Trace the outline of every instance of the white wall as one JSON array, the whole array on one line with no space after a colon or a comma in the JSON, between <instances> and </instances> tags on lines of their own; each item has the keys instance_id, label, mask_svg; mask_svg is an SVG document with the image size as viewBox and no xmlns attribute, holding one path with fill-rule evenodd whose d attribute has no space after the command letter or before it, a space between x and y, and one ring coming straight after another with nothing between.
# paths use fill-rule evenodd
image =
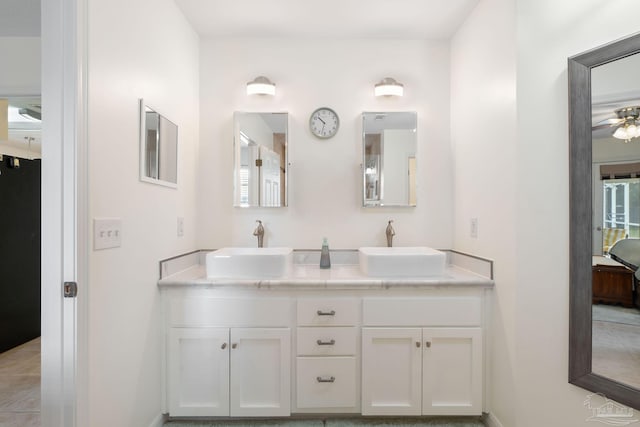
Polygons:
<instances>
[{"instance_id":1,"label":"white wall","mask_svg":"<svg viewBox=\"0 0 640 427\"><path fill-rule=\"evenodd\" d=\"M568 384L569 230L567 58L571 56L638 31L638 20L631 11L638 3L631 0L606 1L602 0L517 0L518 46L518 103L517 173L511 176L517 186L516 200L517 254L516 349L517 427L549 425L569 427L591 425L585 420L591 413L582 405L588 391Z\"/></svg>"},{"instance_id":2,"label":"white wall","mask_svg":"<svg viewBox=\"0 0 640 427\"><path fill-rule=\"evenodd\" d=\"M35 95L39 95L41 91L41 78L40 37L0 37L0 56L1 60L0 73L0 96Z\"/></svg>"},{"instance_id":3,"label":"white wall","mask_svg":"<svg viewBox=\"0 0 640 427\"><path fill-rule=\"evenodd\" d=\"M515 404L516 344L516 253L516 166L516 78L515 7L514 0L482 0L452 40L451 55L451 85L452 147L454 162L454 247L459 250L495 259L494 271L496 286L493 292L492 338L489 344L491 363L489 375L490 387L488 395L489 409L502 423L504 427L516 426ZM478 219L478 238L472 238L470 234L471 217Z\"/></svg>"},{"instance_id":4,"label":"white wall","mask_svg":"<svg viewBox=\"0 0 640 427\"><path fill-rule=\"evenodd\" d=\"M394 219L395 241L398 245L426 245L442 248L451 247L451 154L449 146L449 43L401 40L261 39L215 39L201 42L201 106L199 214L199 247L215 248L229 245L252 246L257 243L252 235L256 219L261 219L265 227L265 245L301 248L320 248L323 236L328 237L331 248L355 248L362 245L385 245L385 228L389 219ZM233 114L235 110L254 111L289 112L290 183L288 208L233 208L232 175ZM418 208L362 209L362 135L361 112L366 111L413 111L418 113ZM314 109L322 106L332 107L341 117L339 134L328 140L318 140L308 131L308 119ZM388 75L405 84L404 98L379 99L373 96L373 85ZM245 84L259 75L265 75L277 84L276 97L246 96Z\"/></svg>"},{"instance_id":5,"label":"white wall","mask_svg":"<svg viewBox=\"0 0 640 427\"><path fill-rule=\"evenodd\" d=\"M148 427L159 416L161 399L160 336L160 310L157 285L159 260L195 249L195 209L199 114L198 38L171 0L114 1L89 2L88 72L89 114L89 185L91 217L117 217L122 219L122 248L90 252L89 315L88 335L89 339L89 425L94 426ZM138 98L143 98L155 109L178 125L179 142L178 190L139 182L139 121ZM177 216L185 218L185 237L177 238Z\"/></svg>"}]
</instances>

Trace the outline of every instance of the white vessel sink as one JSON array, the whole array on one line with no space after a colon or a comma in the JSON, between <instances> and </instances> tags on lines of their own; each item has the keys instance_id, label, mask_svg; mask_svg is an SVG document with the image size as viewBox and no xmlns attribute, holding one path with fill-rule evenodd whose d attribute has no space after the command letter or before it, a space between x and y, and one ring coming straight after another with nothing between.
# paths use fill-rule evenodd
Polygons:
<instances>
[{"instance_id":1,"label":"white vessel sink","mask_svg":"<svg viewBox=\"0 0 640 427\"><path fill-rule=\"evenodd\" d=\"M234 278L238 279L247 278L267 279L272 278L279 278L290 274L293 261L292 249L284 247L274 248L241 248L227 247L208 253L206 257L207 278Z\"/></svg>"},{"instance_id":2,"label":"white vessel sink","mask_svg":"<svg viewBox=\"0 0 640 427\"><path fill-rule=\"evenodd\" d=\"M445 269L446 257L445 253L428 247L361 247L359 250L359 260L360 270L365 274L372 277L410 277L443 276Z\"/></svg>"}]
</instances>

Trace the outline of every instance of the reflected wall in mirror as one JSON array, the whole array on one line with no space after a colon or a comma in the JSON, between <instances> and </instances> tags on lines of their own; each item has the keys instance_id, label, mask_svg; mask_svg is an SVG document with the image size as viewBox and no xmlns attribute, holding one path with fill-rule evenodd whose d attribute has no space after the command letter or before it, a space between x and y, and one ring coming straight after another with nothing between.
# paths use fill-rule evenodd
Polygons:
<instances>
[{"instance_id":1,"label":"reflected wall in mirror","mask_svg":"<svg viewBox=\"0 0 640 427\"><path fill-rule=\"evenodd\" d=\"M364 112L362 116L363 130L363 207L392 206L416 206L416 180L417 166L416 162L417 144L417 114L413 112Z\"/></svg>"},{"instance_id":2,"label":"reflected wall in mirror","mask_svg":"<svg viewBox=\"0 0 640 427\"><path fill-rule=\"evenodd\" d=\"M270 113L234 112L234 207L287 207L288 173L288 113Z\"/></svg>"},{"instance_id":3,"label":"reflected wall in mirror","mask_svg":"<svg viewBox=\"0 0 640 427\"><path fill-rule=\"evenodd\" d=\"M640 35L636 35L569 58L570 146L570 278L569 382L640 410L640 311L638 307L638 267L640 260L640 139L634 136L640 101L640 88L636 76L640 63Z\"/></svg>"},{"instance_id":4,"label":"reflected wall in mirror","mask_svg":"<svg viewBox=\"0 0 640 427\"><path fill-rule=\"evenodd\" d=\"M178 126L146 104L143 99L140 99L140 177L141 181L177 188Z\"/></svg>"}]
</instances>

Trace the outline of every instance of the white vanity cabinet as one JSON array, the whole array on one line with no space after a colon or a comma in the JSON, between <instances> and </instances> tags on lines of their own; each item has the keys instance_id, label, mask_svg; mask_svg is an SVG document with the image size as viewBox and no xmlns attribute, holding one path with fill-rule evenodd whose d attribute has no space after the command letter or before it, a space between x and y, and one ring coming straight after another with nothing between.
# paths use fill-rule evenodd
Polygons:
<instances>
[{"instance_id":1,"label":"white vanity cabinet","mask_svg":"<svg viewBox=\"0 0 640 427\"><path fill-rule=\"evenodd\" d=\"M168 365L168 400L169 412L174 416L224 416L229 415L229 330L225 328L171 328L169 332L167 361Z\"/></svg>"},{"instance_id":2,"label":"white vanity cabinet","mask_svg":"<svg viewBox=\"0 0 640 427\"><path fill-rule=\"evenodd\" d=\"M360 298L316 298L298 298L297 303L296 396L296 408L298 412L347 413L359 413L358 384L359 380L358 369L358 328L360 313Z\"/></svg>"},{"instance_id":3,"label":"white vanity cabinet","mask_svg":"<svg viewBox=\"0 0 640 427\"><path fill-rule=\"evenodd\" d=\"M482 303L481 298L461 297L462 298L363 299L362 355L362 414L367 415L480 415L482 411L483 353L481 321Z\"/></svg>"},{"instance_id":4,"label":"white vanity cabinet","mask_svg":"<svg viewBox=\"0 0 640 427\"><path fill-rule=\"evenodd\" d=\"M406 416L435 415L480 415L483 410L484 372L487 361L484 342L486 335L487 289L483 287L437 287L431 286L376 288L372 285L345 285L341 288L305 288L304 284L257 288L241 284L237 286L171 286L162 289L166 352L163 359L164 411L171 417L283 417L292 414L347 414Z\"/></svg>"},{"instance_id":5,"label":"white vanity cabinet","mask_svg":"<svg viewBox=\"0 0 640 427\"><path fill-rule=\"evenodd\" d=\"M167 307L168 323L166 368L167 376L167 405L170 416L290 416L291 388L291 300L287 298L260 299L250 298L185 298L177 297L168 299Z\"/></svg>"}]
</instances>

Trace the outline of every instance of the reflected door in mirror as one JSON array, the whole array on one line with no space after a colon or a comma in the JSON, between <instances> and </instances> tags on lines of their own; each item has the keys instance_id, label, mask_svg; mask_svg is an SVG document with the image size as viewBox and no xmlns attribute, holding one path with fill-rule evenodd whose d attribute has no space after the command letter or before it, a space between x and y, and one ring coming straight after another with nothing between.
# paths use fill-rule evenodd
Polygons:
<instances>
[{"instance_id":1,"label":"reflected door in mirror","mask_svg":"<svg viewBox=\"0 0 640 427\"><path fill-rule=\"evenodd\" d=\"M235 112L234 120L234 207L280 207L287 206L287 184L288 144L287 137L288 113L257 113Z\"/></svg>"}]
</instances>

